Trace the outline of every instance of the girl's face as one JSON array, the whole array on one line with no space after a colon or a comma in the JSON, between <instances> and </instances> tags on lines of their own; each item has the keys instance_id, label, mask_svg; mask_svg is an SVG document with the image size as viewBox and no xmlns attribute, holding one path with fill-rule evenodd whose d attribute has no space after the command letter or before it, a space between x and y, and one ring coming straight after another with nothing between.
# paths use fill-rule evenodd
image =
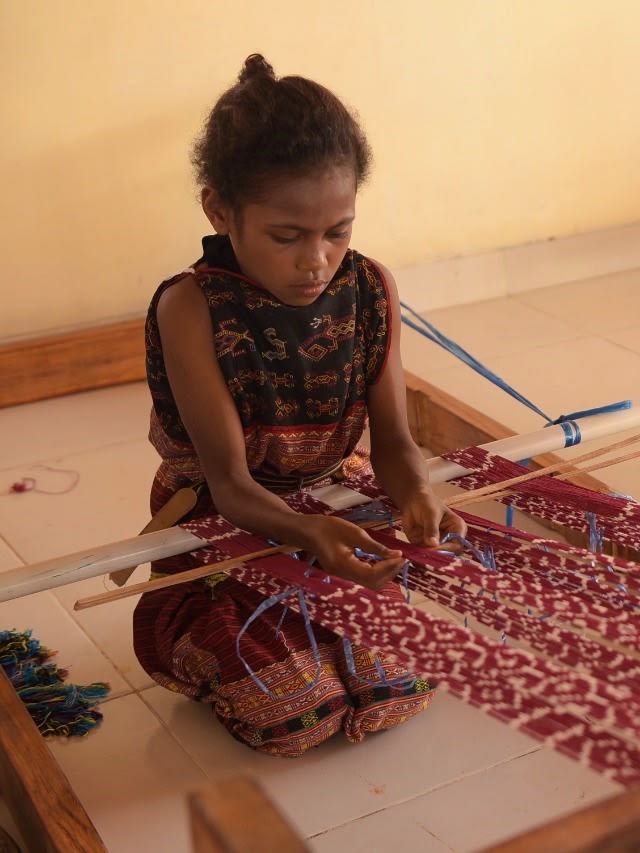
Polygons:
<instances>
[{"instance_id":1,"label":"girl's face","mask_svg":"<svg viewBox=\"0 0 640 853\"><path fill-rule=\"evenodd\" d=\"M258 203L246 203L239 214L220 202L214 189L203 190L203 205L205 212L218 233L229 235L241 272L289 306L305 306L311 304L326 288L338 269L348 248L355 212L356 183L354 171L348 167L333 167L304 177L283 179L270 187L265 198Z\"/></svg>"}]
</instances>

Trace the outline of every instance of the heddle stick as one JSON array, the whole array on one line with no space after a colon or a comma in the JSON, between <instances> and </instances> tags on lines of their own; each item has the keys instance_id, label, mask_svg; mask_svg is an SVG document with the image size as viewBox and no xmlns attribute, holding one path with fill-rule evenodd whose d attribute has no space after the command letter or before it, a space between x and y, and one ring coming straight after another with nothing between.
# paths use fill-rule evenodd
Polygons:
<instances>
[{"instance_id":1,"label":"heddle stick","mask_svg":"<svg viewBox=\"0 0 640 853\"><path fill-rule=\"evenodd\" d=\"M549 466L479 488L450 498L445 501L450 508L457 508L487 498L493 498L511 493L511 487L547 475L565 473L574 468L576 464L589 461L640 441L640 434L576 457L569 461L555 463ZM640 450L629 455L617 457L610 461L606 461L576 472L570 472L574 474L583 473L620 462L640 455Z\"/></svg>"},{"instance_id":2,"label":"heddle stick","mask_svg":"<svg viewBox=\"0 0 640 853\"><path fill-rule=\"evenodd\" d=\"M617 464L635 459L640 456L640 449L630 453L617 456L610 460L604 460L595 464L586 466L575 471L568 471L560 474L554 479L566 480L584 473L588 473L595 470L600 470L611 466Z\"/></svg>"}]
</instances>

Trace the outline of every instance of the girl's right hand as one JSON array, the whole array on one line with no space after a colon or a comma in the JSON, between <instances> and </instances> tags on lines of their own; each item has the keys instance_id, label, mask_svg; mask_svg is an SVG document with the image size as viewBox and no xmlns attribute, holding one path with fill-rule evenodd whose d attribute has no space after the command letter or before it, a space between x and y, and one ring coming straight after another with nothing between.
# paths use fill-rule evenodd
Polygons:
<instances>
[{"instance_id":1,"label":"girl's right hand","mask_svg":"<svg viewBox=\"0 0 640 853\"><path fill-rule=\"evenodd\" d=\"M305 537L308 552L315 556L322 569L330 574L347 579L374 590L380 590L399 573L404 563L402 552L398 550L392 550L377 542L368 535L365 530L346 520L328 516L316 515L306 515L304 519ZM379 560L371 561L357 557L355 553L356 548L380 558Z\"/></svg>"}]
</instances>

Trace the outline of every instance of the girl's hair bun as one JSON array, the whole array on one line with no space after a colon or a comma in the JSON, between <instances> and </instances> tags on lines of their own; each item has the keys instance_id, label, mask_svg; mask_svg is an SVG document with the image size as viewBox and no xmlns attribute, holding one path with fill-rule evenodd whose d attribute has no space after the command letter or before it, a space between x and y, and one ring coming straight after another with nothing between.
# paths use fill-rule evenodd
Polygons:
<instances>
[{"instance_id":1,"label":"girl's hair bun","mask_svg":"<svg viewBox=\"0 0 640 853\"><path fill-rule=\"evenodd\" d=\"M274 70L270 63L260 54L256 53L248 56L245 61L242 69L238 77L238 82L243 83L254 77L261 76L266 76L275 80L275 75Z\"/></svg>"},{"instance_id":2,"label":"girl's hair bun","mask_svg":"<svg viewBox=\"0 0 640 853\"><path fill-rule=\"evenodd\" d=\"M248 202L263 199L275 181L338 167L352 168L357 187L365 180L371 160L371 153L365 135L356 118L332 92L314 81L298 76L276 77L273 68L263 55L255 53L247 56L235 84L220 96L207 118L202 133L194 145L192 158L199 186L214 188L224 202L239 210Z\"/></svg>"}]
</instances>

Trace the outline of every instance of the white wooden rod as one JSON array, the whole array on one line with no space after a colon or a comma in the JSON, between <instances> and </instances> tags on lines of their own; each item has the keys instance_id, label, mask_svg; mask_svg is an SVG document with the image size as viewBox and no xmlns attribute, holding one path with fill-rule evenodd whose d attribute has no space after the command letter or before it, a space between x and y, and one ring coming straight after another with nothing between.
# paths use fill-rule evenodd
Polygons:
<instances>
[{"instance_id":1,"label":"white wooden rod","mask_svg":"<svg viewBox=\"0 0 640 853\"><path fill-rule=\"evenodd\" d=\"M563 449L568 446L566 433L561 425L553 425L532 432L490 442L480 446L511 461L519 461ZM596 415L571 422L578 425L581 438L575 444L584 443L627 430L640 428L640 409L631 408L615 412ZM469 472L462 466L439 457L434 457L428 461L431 482L435 484L455 479Z\"/></svg>"},{"instance_id":2,"label":"white wooden rod","mask_svg":"<svg viewBox=\"0 0 640 853\"><path fill-rule=\"evenodd\" d=\"M173 527L108 544L0 573L0 601L5 601L123 569L127 569L149 561L160 559L203 548L203 540L178 527Z\"/></svg>"},{"instance_id":3,"label":"white wooden rod","mask_svg":"<svg viewBox=\"0 0 640 853\"><path fill-rule=\"evenodd\" d=\"M156 560L203 548L203 540L178 527L168 529L144 534L128 539L0 573L0 601L5 601ZM560 425L544 428L527 434L519 435L487 443L483 447L514 462L567 447L567 436ZM640 412L629 409L609 414L596 415L576 421L581 433L581 443L640 426ZM428 461L431 479L434 484L453 479L467 473L467 469L436 457Z\"/></svg>"}]
</instances>

